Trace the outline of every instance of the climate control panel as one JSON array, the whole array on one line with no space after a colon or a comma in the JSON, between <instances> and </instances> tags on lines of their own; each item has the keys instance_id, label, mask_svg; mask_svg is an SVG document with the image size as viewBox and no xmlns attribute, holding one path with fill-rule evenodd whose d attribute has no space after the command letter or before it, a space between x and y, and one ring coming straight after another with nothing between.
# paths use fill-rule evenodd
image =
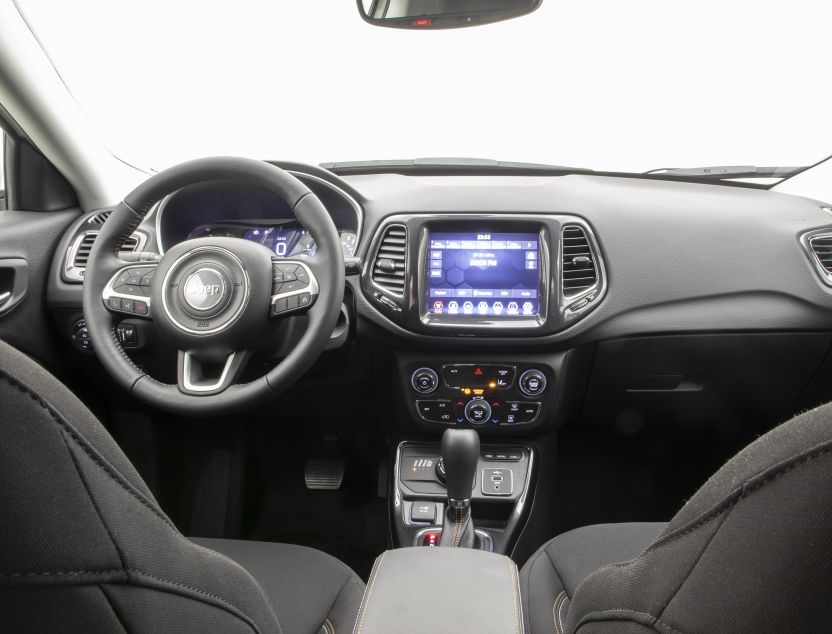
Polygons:
<instances>
[{"instance_id":1,"label":"climate control panel","mask_svg":"<svg viewBox=\"0 0 832 634\"><path fill-rule=\"evenodd\" d=\"M422 421L447 425L480 427L521 425L535 422L540 417L543 406L542 400L550 383L550 377L545 369L504 363L496 364L454 363L435 367L423 366L413 369L410 379L416 416Z\"/></svg>"}]
</instances>

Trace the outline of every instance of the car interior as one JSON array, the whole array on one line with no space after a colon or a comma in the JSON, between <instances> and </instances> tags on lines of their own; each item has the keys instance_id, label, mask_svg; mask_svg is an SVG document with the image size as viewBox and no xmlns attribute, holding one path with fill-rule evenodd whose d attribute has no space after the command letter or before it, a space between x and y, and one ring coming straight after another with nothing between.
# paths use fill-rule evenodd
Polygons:
<instances>
[{"instance_id":1,"label":"car interior","mask_svg":"<svg viewBox=\"0 0 832 634\"><path fill-rule=\"evenodd\" d=\"M821 158L794 167L679 167L637 173L485 159L423 158L318 162L225 155L199 156L158 169L141 169L113 156L91 130L17 2L0 0L0 630L45 632L522 633L826 632L832 626L832 206L797 185L810 176L832 185L832 165ZM348 10L357 25L392 39L493 29L535 20L542 0L360 0Z\"/></svg>"}]
</instances>

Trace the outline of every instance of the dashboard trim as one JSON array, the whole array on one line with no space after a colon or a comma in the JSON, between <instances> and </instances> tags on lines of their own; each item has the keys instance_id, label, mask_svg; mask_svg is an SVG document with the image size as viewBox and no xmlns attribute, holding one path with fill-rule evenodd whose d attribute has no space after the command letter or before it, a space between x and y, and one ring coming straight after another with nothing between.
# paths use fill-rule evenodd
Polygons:
<instances>
[{"instance_id":1,"label":"dashboard trim","mask_svg":"<svg viewBox=\"0 0 832 634\"><path fill-rule=\"evenodd\" d=\"M328 188L341 197L350 205L355 213L357 223L356 228L356 241L353 255L358 252L361 242L364 223L364 214L363 209L357 201L348 193L344 190L330 182L317 176L296 170L284 170L301 181L307 179ZM156 208L155 226L156 240L159 255L164 255L166 250L164 246L161 224L163 213L170 199L178 194L182 190L180 189L165 196L158 204Z\"/></svg>"},{"instance_id":2,"label":"dashboard trim","mask_svg":"<svg viewBox=\"0 0 832 634\"><path fill-rule=\"evenodd\" d=\"M98 235L101 229L91 229L79 233L72 241L66 251L63 272L67 281L74 282L84 282L84 274L80 271L85 271L87 267L75 267L74 260L83 241L88 235ZM130 237L136 239L137 243L136 247L131 253L142 252L148 241L148 237L146 233L138 230L131 233Z\"/></svg>"}]
</instances>

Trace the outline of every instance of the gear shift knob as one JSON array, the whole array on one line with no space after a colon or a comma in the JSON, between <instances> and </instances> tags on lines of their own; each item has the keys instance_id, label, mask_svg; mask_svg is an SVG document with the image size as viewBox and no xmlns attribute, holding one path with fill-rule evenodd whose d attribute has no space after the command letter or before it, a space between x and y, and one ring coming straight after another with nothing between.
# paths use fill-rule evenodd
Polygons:
<instances>
[{"instance_id":1,"label":"gear shift knob","mask_svg":"<svg viewBox=\"0 0 832 634\"><path fill-rule=\"evenodd\" d=\"M468 502L472 495L472 487L480 452L480 443L477 431L470 429L463 430L457 429L447 429L443 434L441 446L441 452L446 478L447 493L449 501L462 502Z\"/></svg>"}]
</instances>

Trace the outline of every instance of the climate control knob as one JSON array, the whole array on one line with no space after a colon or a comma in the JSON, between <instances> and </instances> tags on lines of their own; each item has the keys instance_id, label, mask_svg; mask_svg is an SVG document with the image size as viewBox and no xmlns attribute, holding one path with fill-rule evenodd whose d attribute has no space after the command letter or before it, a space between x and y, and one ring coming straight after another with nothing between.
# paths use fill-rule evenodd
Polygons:
<instances>
[{"instance_id":1,"label":"climate control knob","mask_svg":"<svg viewBox=\"0 0 832 634\"><path fill-rule=\"evenodd\" d=\"M439 384L439 380L435 371L429 368L423 368L416 369L412 375L411 380L411 384L414 390L421 394L427 394L436 390Z\"/></svg>"},{"instance_id":2,"label":"climate control knob","mask_svg":"<svg viewBox=\"0 0 832 634\"><path fill-rule=\"evenodd\" d=\"M470 400L465 407L464 412L466 420L473 425L481 425L487 422L491 417L492 412L490 404L483 400Z\"/></svg>"},{"instance_id":3,"label":"climate control knob","mask_svg":"<svg viewBox=\"0 0 832 634\"><path fill-rule=\"evenodd\" d=\"M518 385L521 392L525 395L530 397L534 397L543 393L546 388L547 383L546 376L539 370L531 369L522 373L519 380Z\"/></svg>"}]
</instances>

